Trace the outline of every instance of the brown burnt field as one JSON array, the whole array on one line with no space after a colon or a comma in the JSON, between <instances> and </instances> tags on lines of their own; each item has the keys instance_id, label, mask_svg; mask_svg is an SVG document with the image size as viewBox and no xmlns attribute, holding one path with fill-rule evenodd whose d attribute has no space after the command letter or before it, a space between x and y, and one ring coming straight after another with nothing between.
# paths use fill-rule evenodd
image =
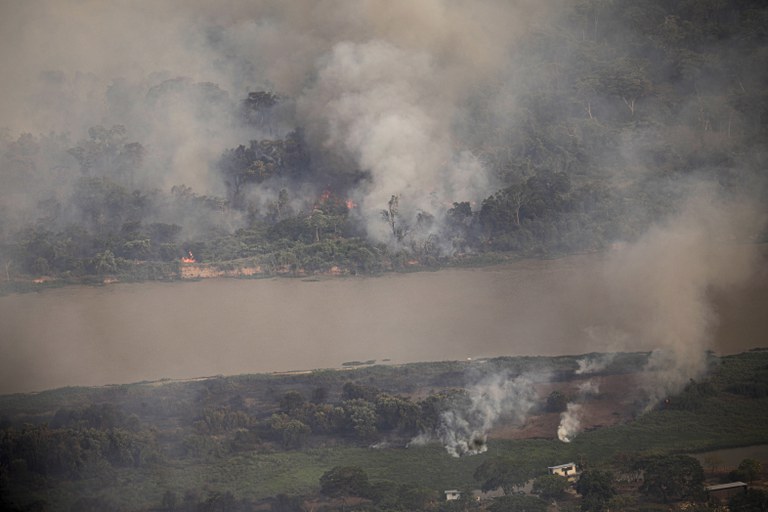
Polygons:
<instances>
[{"instance_id":1,"label":"brown burnt field","mask_svg":"<svg viewBox=\"0 0 768 512\"><path fill-rule=\"evenodd\" d=\"M572 380L537 385L538 396L544 399L552 392L558 391L566 397L572 397L574 403L581 405L580 414L581 431L588 431L625 423L635 418L641 407L642 393L637 385L638 373L595 376L575 376ZM490 439L557 439L557 433L561 418L561 412L536 411L521 424L504 424L496 426L489 433ZM593 391L585 394L580 390L589 385Z\"/></svg>"}]
</instances>

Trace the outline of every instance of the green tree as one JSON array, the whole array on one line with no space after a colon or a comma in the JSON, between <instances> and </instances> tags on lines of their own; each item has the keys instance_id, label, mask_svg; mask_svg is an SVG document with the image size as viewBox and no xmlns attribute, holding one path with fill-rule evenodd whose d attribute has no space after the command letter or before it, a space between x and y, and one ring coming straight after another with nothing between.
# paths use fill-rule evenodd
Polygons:
<instances>
[{"instance_id":1,"label":"green tree","mask_svg":"<svg viewBox=\"0 0 768 512\"><path fill-rule=\"evenodd\" d=\"M398 490L398 503L400 510L405 510L414 511L427 509L429 504L437 500L437 492L431 489L412 484L403 484Z\"/></svg>"},{"instance_id":2,"label":"green tree","mask_svg":"<svg viewBox=\"0 0 768 512\"><path fill-rule=\"evenodd\" d=\"M668 456L654 457L642 463L644 471L644 481L639 490L647 495L661 500L666 503L671 499L697 497L701 493L704 480L704 471L699 461L693 457L682 455L670 455Z\"/></svg>"},{"instance_id":3,"label":"green tree","mask_svg":"<svg viewBox=\"0 0 768 512\"><path fill-rule=\"evenodd\" d=\"M533 485L532 492L546 499L554 499L561 498L570 484L566 478L559 475L553 475L549 474L538 477L534 480Z\"/></svg>"},{"instance_id":4,"label":"green tree","mask_svg":"<svg viewBox=\"0 0 768 512\"><path fill-rule=\"evenodd\" d=\"M362 399L368 401L374 401L380 392L377 388L358 384L353 382L346 382L342 389L342 400Z\"/></svg>"},{"instance_id":5,"label":"green tree","mask_svg":"<svg viewBox=\"0 0 768 512\"><path fill-rule=\"evenodd\" d=\"M557 413L564 412L567 407L568 399L562 392L555 390L550 393L547 398L545 408L547 412Z\"/></svg>"},{"instance_id":6,"label":"green tree","mask_svg":"<svg viewBox=\"0 0 768 512\"><path fill-rule=\"evenodd\" d=\"M359 439L367 441L374 439L377 434L376 419L376 413L374 404L363 399L345 400L342 405L349 430Z\"/></svg>"},{"instance_id":7,"label":"green tree","mask_svg":"<svg viewBox=\"0 0 768 512\"><path fill-rule=\"evenodd\" d=\"M132 182L133 173L142 166L145 154L145 148L138 142L126 142L127 132L124 126L116 125L108 129L101 126L95 126L88 130L89 138L79 142L78 146L69 149L68 153L76 159L84 175L104 176L111 175L127 183Z\"/></svg>"},{"instance_id":8,"label":"green tree","mask_svg":"<svg viewBox=\"0 0 768 512\"><path fill-rule=\"evenodd\" d=\"M531 473L527 466L517 461L508 458L500 457L495 457L484 462L474 471L474 480L481 482L481 490L486 491L494 490L501 487L505 494L510 494L516 489L524 486L527 481L531 478Z\"/></svg>"},{"instance_id":9,"label":"green tree","mask_svg":"<svg viewBox=\"0 0 768 512\"><path fill-rule=\"evenodd\" d=\"M758 479L762 472L762 464L757 460L748 458L742 460L736 470L732 471L729 475L729 478L733 481L737 481L752 482Z\"/></svg>"},{"instance_id":10,"label":"green tree","mask_svg":"<svg viewBox=\"0 0 768 512\"><path fill-rule=\"evenodd\" d=\"M287 414L292 414L296 410L302 407L305 402L303 395L297 391L293 390L285 393L282 397L280 401L280 409Z\"/></svg>"},{"instance_id":11,"label":"green tree","mask_svg":"<svg viewBox=\"0 0 768 512\"><path fill-rule=\"evenodd\" d=\"M297 449L302 447L307 437L311 432L311 428L306 424L299 420L291 418L288 415L282 414L274 414L270 419L270 426L272 430L280 436L282 446L286 449Z\"/></svg>"},{"instance_id":12,"label":"green tree","mask_svg":"<svg viewBox=\"0 0 768 512\"><path fill-rule=\"evenodd\" d=\"M375 404L377 419L377 427L382 431L386 431L399 430L407 434L415 434L418 427L420 409L417 405L405 398L382 393L376 397Z\"/></svg>"},{"instance_id":13,"label":"green tree","mask_svg":"<svg viewBox=\"0 0 768 512\"><path fill-rule=\"evenodd\" d=\"M729 510L736 512L765 512L768 508L768 492L761 489L748 489L745 493L734 496L729 500Z\"/></svg>"},{"instance_id":14,"label":"green tree","mask_svg":"<svg viewBox=\"0 0 768 512\"><path fill-rule=\"evenodd\" d=\"M370 488L367 473L361 468L357 466L335 466L320 477L320 492L324 495L331 497L360 496L363 497L368 495Z\"/></svg>"},{"instance_id":15,"label":"green tree","mask_svg":"<svg viewBox=\"0 0 768 512\"><path fill-rule=\"evenodd\" d=\"M328 388L323 386L319 386L314 388L312 392L311 399L312 403L319 404L323 403L327 400L328 396Z\"/></svg>"},{"instance_id":16,"label":"green tree","mask_svg":"<svg viewBox=\"0 0 768 512\"><path fill-rule=\"evenodd\" d=\"M607 505L609 501L616 493L614 485L613 475L608 471L602 470L588 470L583 472L580 476L576 486L576 491L583 496L581 510L588 512L599 512L607 509Z\"/></svg>"},{"instance_id":17,"label":"green tree","mask_svg":"<svg viewBox=\"0 0 768 512\"><path fill-rule=\"evenodd\" d=\"M97 254L94 260L94 265L96 269L97 273L101 274L114 273L117 269L117 264L116 259L114 253L108 249Z\"/></svg>"}]
</instances>

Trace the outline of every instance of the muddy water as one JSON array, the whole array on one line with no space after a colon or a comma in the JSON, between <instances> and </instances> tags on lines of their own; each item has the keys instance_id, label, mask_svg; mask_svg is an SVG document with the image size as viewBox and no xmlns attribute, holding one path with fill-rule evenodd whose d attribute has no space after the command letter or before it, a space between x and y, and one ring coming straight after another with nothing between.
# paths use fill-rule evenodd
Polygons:
<instances>
[{"instance_id":1,"label":"muddy water","mask_svg":"<svg viewBox=\"0 0 768 512\"><path fill-rule=\"evenodd\" d=\"M736 468L743 460L748 458L760 461L764 466L768 461L768 445L758 445L754 446L717 450L693 454L702 464L705 469L709 471L714 466L719 470L731 470Z\"/></svg>"},{"instance_id":2,"label":"muddy water","mask_svg":"<svg viewBox=\"0 0 768 512\"><path fill-rule=\"evenodd\" d=\"M654 341L631 335L612 323L612 299L606 292L601 271L605 255L583 255L548 261L530 261L479 269L447 269L436 272L312 280L279 278L255 280L213 279L197 282L118 284L101 287L71 287L39 293L0 297L0 393L37 390L68 385L92 385L199 376L337 367L344 361L390 359L392 363L503 355L556 355L608 350L644 350L654 348ZM719 322L704 344L724 354L767 345L768 280L763 274L746 285L716 293L708 303Z\"/></svg>"}]
</instances>

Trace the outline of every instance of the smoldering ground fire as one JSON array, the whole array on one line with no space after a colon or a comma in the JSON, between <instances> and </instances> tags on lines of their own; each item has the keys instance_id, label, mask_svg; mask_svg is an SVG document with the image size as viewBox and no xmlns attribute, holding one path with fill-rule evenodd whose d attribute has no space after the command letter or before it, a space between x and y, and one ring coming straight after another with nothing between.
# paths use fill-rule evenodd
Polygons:
<instances>
[{"instance_id":1,"label":"smoldering ground fire","mask_svg":"<svg viewBox=\"0 0 768 512\"><path fill-rule=\"evenodd\" d=\"M537 399L534 383L543 379L543 375L525 375L511 376L507 374L492 374L484 377L469 387L467 399L441 413L435 433L425 433L410 442L418 444L428 441L434 435L443 445L448 453L454 457L480 454L488 451L487 440L489 430L501 420L515 424L522 423L536 403Z\"/></svg>"}]
</instances>

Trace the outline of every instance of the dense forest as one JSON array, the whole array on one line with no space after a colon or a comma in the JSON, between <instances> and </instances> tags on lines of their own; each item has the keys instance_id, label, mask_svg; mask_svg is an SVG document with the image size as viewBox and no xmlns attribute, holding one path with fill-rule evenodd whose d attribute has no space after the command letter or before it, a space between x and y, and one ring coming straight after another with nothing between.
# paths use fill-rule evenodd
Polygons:
<instances>
[{"instance_id":1,"label":"dense forest","mask_svg":"<svg viewBox=\"0 0 768 512\"><path fill-rule=\"evenodd\" d=\"M213 83L172 76L133 89L116 80L105 93L106 101L127 95L145 111L161 116L182 101L194 105L195 115L216 127L225 125L240 142L220 148L209 162L195 162L205 167L208 183L185 183L168 171L174 164L167 147L174 144L121 111L116 100L105 123L80 132L15 133L9 128L0 136L0 259L5 290L24 289L33 280L175 279L186 262L258 268L258 273L364 273L505 257L544 256L603 249L617 242L630 242L680 209L688 196L705 187L720 197L741 202L755 200L764 212L768 104L767 47L768 9L762 1L744 0L668 1L584 0L567 3L543 25L528 30L509 59L514 62L514 76L481 81L464 95L450 123L453 161L436 165L437 170L452 166L485 182L480 198L468 197L458 184L449 194L424 190L404 192L405 184L385 183L365 162L317 141L317 126L303 126L301 97L292 92L253 88L245 95L234 94ZM66 80L52 71L43 78L55 84ZM764 241L765 232L748 232L751 241ZM744 237L738 233L722 233L723 239Z\"/></svg>"}]
</instances>

